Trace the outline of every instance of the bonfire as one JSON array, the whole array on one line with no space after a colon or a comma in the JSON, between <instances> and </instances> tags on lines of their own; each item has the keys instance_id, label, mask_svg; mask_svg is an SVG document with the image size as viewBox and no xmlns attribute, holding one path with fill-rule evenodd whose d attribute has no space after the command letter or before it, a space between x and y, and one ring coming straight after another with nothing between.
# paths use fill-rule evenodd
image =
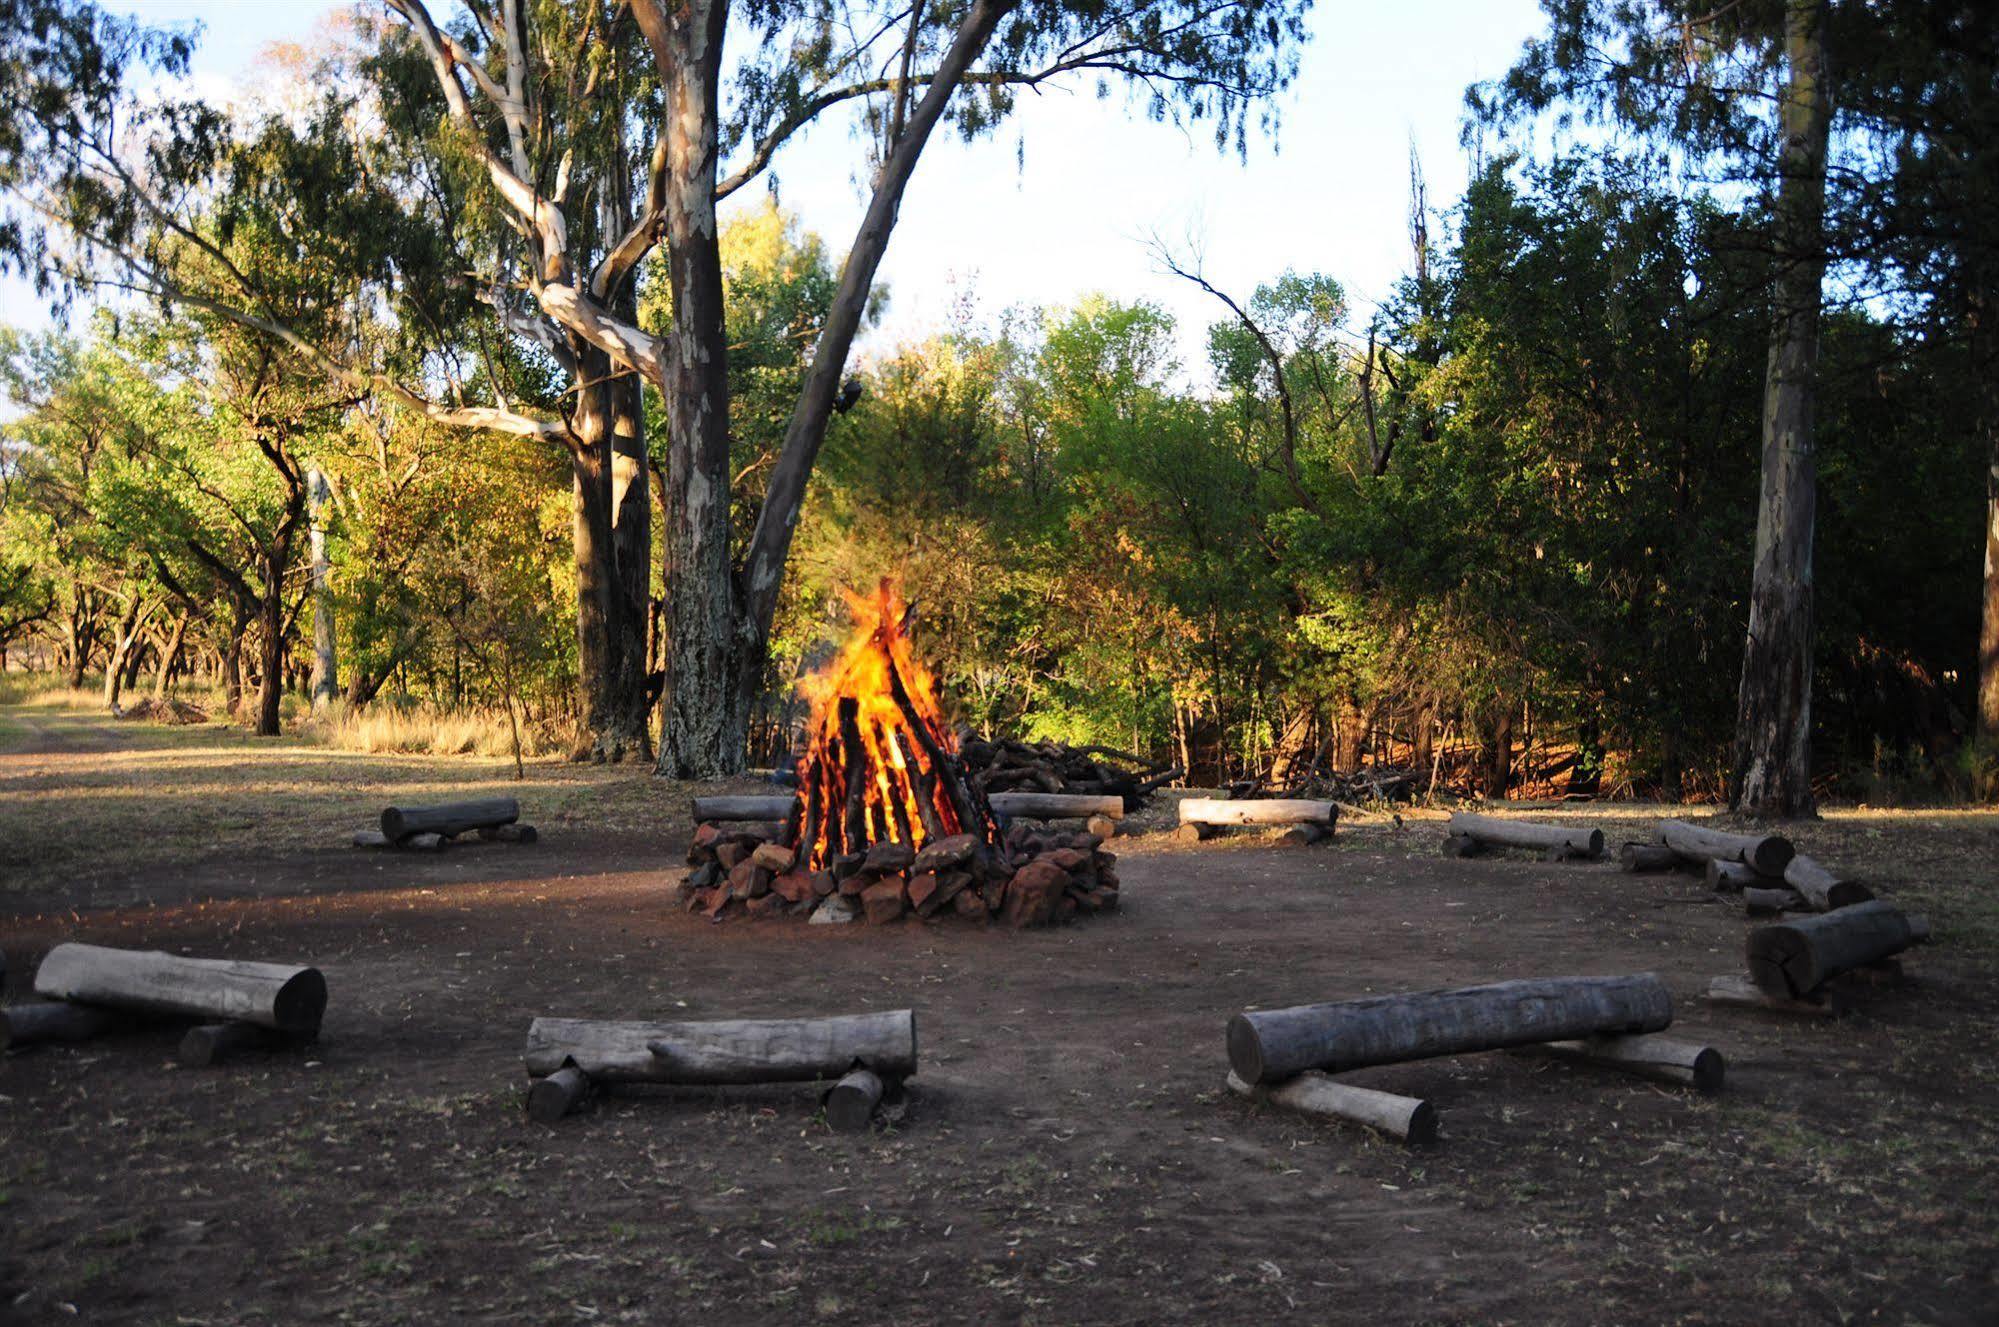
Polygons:
<instances>
[{"instance_id":1,"label":"bonfire","mask_svg":"<svg viewBox=\"0 0 1999 1327\"><path fill-rule=\"evenodd\" d=\"M843 592L853 624L835 658L800 685L810 709L787 818L769 824L703 823L696 831L684 893L689 907L719 918L734 908L753 915L806 914L816 921L893 921L909 913L925 919L948 914L981 921L998 916L1016 927L1060 920L1116 906L1118 885L1113 858L1092 833L1004 826L963 770L933 675L916 651L910 632L911 611L894 582L884 579L870 595Z\"/></svg>"}]
</instances>

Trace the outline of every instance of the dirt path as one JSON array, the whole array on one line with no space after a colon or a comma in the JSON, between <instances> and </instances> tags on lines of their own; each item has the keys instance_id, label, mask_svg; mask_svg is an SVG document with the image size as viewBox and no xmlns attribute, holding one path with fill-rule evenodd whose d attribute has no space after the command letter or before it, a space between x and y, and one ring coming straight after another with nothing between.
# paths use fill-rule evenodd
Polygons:
<instances>
[{"instance_id":1,"label":"dirt path","mask_svg":"<svg viewBox=\"0 0 1999 1327\"><path fill-rule=\"evenodd\" d=\"M141 1322L1221 1322L1988 1321L1994 1294L1997 1066L1986 1033L1999 1009L1994 965L1947 913L1914 987L1878 993L1855 1019L1807 1026L1709 1010L1693 996L1738 961L1744 922L1691 880L1525 861L1438 861L1429 837L1378 832L1308 851L1124 842L1122 916L1023 935L953 926L808 927L788 922L709 924L666 906L683 842L557 834L528 855L392 860L392 880L349 889L290 864L262 877L259 897L0 922L12 972L58 938L312 958L326 970L334 996L320 1047L207 1072L176 1070L159 1034L7 1057L0 1069L0 1203L15 1237L0 1247L0 1303L26 1321ZM1436 1101L1446 1141L1420 1152L1242 1104L1223 1091L1222 1022L1234 1009L1517 976L1659 970L1674 990L1684 1034L1710 1038L1731 1056L1729 1093L1706 1100L1575 1068L1492 1054L1375 1070L1357 1078ZM614 1097L550 1130L523 1119L520 1039L532 1015L696 1017L907 1007L919 1009L923 1067L901 1125L865 1141L828 1134L804 1089L690 1091ZM1990 823L1970 848L1999 848Z\"/></svg>"}]
</instances>

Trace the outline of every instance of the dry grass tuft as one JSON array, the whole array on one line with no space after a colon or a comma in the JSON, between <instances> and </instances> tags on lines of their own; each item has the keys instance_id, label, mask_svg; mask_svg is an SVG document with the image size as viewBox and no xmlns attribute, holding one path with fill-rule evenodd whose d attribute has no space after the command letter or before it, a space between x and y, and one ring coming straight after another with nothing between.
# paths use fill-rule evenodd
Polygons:
<instances>
[{"instance_id":1,"label":"dry grass tuft","mask_svg":"<svg viewBox=\"0 0 1999 1327\"><path fill-rule=\"evenodd\" d=\"M301 716L299 731L303 738L335 749L375 754L465 755L510 759L514 751L514 734L504 710L454 710L422 704L396 705L379 702L357 711L338 704L315 716ZM567 753L570 736L545 727L524 725L520 729L521 755L528 760Z\"/></svg>"}]
</instances>

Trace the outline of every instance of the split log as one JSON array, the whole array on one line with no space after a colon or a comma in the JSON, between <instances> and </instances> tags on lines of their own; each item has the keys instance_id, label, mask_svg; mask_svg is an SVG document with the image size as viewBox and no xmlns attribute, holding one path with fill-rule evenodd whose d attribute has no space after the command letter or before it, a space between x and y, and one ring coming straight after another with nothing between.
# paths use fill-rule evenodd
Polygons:
<instances>
[{"instance_id":1,"label":"split log","mask_svg":"<svg viewBox=\"0 0 1999 1327\"><path fill-rule=\"evenodd\" d=\"M1080 819L1098 816L1119 819L1125 814L1123 798L1115 796L1023 792L995 792L988 796L988 803L994 812L1013 818L1048 820L1053 819Z\"/></svg>"},{"instance_id":2,"label":"split log","mask_svg":"<svg viewBox=\"0 0 1999 1327\"><path fill-rule=\"evenodd\" d=\"M1560 1058L1597 1065L1641 1077L1691 1085L1704 1094L1721 1092L1725 1075L1725 1059L1717 1049L1699 1044L1655 1035L1601 1036L1552 1042L1522 1049L1544 1053Z\"/></svg>"},{"instance_id":3,"label":"split log","mask_svg":"<svg viewBox=\"0 0 1999 1327\"><path fill-rule=\"evenodd\" d=\"M1268 1087L1252 1085L1232 1071L1228 1076L1228 1088L1241 1096L1301 1112L1365 1125L1410 1144L1434 1143L1438 1133L1437 1115L1430 1102L1342 1083L1321 1072L1308 1070L1280 1083Z\"/></svg>"},{"instance_id":4,"label":"split log","mask_svg":"<svg viewBox=\"0 0 1999 1327\"><path fill-rule=\"evenodd\" d=\"M1845 1012L1845 996L1836 988L1826 988L1800 999L1771 995L1762 991L1746 976L1725 975L1712 978L1706 996L1710 1003L1753 1008L1774 1012L1800 1014L1817 1017L1836 1017Z\"/></svg>"},{"instance_id":5,"label":"split log","mask_svg":"<svg viewBox=\"0 0 1999 1327\"><path fill-rule=\"evenodd\" d=\"M1116 819L1102 815L1096 815L1088 818L1086 825L1087 832L1095 836L1101 841L1107 841L1116 836L1118 827Z\"/></svg>"},{"instance_id":6,"label":"split log","mask_svg":"<svg viewBox=\"0 0 1999 1327\"><path fill-rule=\"evenodd\" d=\"M1740 893L1767 879L1745 863L1714 858L1707 861L1704 875L1709 888L1717 893Z\"/></svg>"},{"instance_id":7,"label":"split log","mask_svg":"<svg viewBox=\"0 0 1999 1327\"><path fill-rule=\"evenodd\" d=\"M1636 873L1676 870L1683 860L1673 849L1662 844L1653 844L1629 842L1624 844L1620 852L1620 863L1624 871Z\"/></svg>"},{"instance_id":8,"label":"split log","mask_svg":"<svg viewBox=\"0 0 1999 1327\"><path fill-rule=\"evenodd\" d=\"M690 1085L740 1084L837 1079L860 1064L891 1080L913 1076L917 1066L914 1012L901 1011L787 1020L657 1023L538 1018L531 1025L524 1059L529 1074L542 1077L572 1063L592 1078L608 1082L647 1082Z\"/></svg>"},{"instance_id":9,"label":"split log","mask_svg":"<svg viewBox=\"0 0 1999 1327\"><path fill-rule=\"evenodd\" d=\"M1300 823L1312 823L1333 826L1337 817L1337 808L1332 801L1297 799L1268 799L1234 800L1206 798L1189 798L1178 803L1179 823L1213 826L1284 826Z\"/></svg>"},{"instance_id":10,"label":"split log","mask_svg":"<svg viewBox=\"0 0 1999 1327\"><path fill-rule=\"evenodd\" d=\"M783 823L796 799L794 795L719 795L692 798L692 816L697 823L748 821L773 821Z\"/></svg>"},{"instance_id":11,"label":"split log","mask_svg":"<svg viewBox=\"0 0 1999 1327\"><path fill-rule=\"evenodd\" d=\"M1741 890L1747 916L1773 916L1789 911L1806 909L1809 905L1797 892L1789 888L1765 888L1749 887Z\"/></svg>"},{"instance_id":12,"label":"split log","mask_svg":"<svg viewBox=\"0 0 1999 1327\"><path fill-rule=\"evenodd\" d=\"M527 1107L530 1118L540 1123L554 1123L576 1109L588 1095L592 1086L589 1076L573 1065L566 1065L534 1082L528 1092Z\"/></svg>"},{"instance_id":13,"label":"split log","mask_svg":"<svg viewBox=\"0 0 1999 1327\"><path fill-rule=\"evenodd\" d=\"M1796 850L1789 840L1781 836L1736 834L1674 820L1660 822L1655 831L1655 838L1683 857L1697 861L1718 860L1744 862L1765 877L1781 879Z\"/></svg>"},{"instance_id":14,"label":"split log","mask_svg":"<svg viewBox=\"0 0 1999 1327\"><path fill-rule=\"evenodd\" d=\"M1783 875L1784 882L1796 890L1816 911L1825 912L1869 901L1875 897L1865 884L1839 877L1812 858L1798 854L1786 865Z\"/></svg>"},{"instance_id":15,"label":"split log","mask_svg":"<svg viewBox=\"0 0 1999 1327\"><path fill-rule=\"evenodd\" d=\"M392 840L379 830L356 831L351 841L354 847L367 849L432 852L442 851L449 841L442 835L434 833L415 834L400 842Z\"/></svg>"},{"instance_id":16,"label":"split log","mask_svg":"<svg viewBox=\"0 0 1999 1327\"><path fill-rule=\"evenodd\" d=\"M858 1068L844 1075L827 1093L824 1104L829 1125L835 1132L848 1133L864 1132L868 1129L885 1091L883 1080L878 1074L867 1068Z\"/></svg>"},{"instance_id":17,"label":"split log","mask_svg":"<svg viewBox=\"0 0 1999 1327\"><path fill-rule=\"evenodd\" d=\"M246 1022L289 1032L313 1032L319 1027L328 996L324 977L314 968L244 961L190 958L153 951L134 951L67 942L52 949L36 971L35 990L41 995L151 1014Z\"/></svg>"},{"instance_id":18,"label":"split log","mask_svg":"<svg viewBox=\"0 0 1999 1327\"><path fill-rule=\"evenodd\" d=\"M57 1000L37 1003L24 1003L0 1009L0 1049L43 1042L80 1042L117 1030L130 1021L115 1011Z\"/></svg>"},{"instance_id":19,"label":"split log","mask_svg":"<svg viewBox=\"0 0 1999 1327\"><path fill-rule=\"evenodd\" d=\"M479 838L486 841L526 844L538 843L538 831L534 825L514 823L495 826L483 827L478 830Z\"/></svg>"},{"instance_id":20,"label":"split log","mask_svg":"<svg viewBox=\"0 0 1999 1327\"><path fill-rule=\"evenodd\" d=\"M298 1036L250 1023L232 1022L199 1025L188 1030L179 1043L176 1056L178 1062L185 1067L210 1067L233 1054L246 1050L281 1050L296 1046L300 1040Z\"/></svg>"},{"instance_id":21,"label":"split log","mask_svg":"<svg viewBox=\"0 0 1999 1327\"><path fill-rule=\"evenodd\" d=\"M1928 938L1929 928L1926 917L1906 915L1887 902L1870 901L1809 918L1762 927L1750 933L1746 947L1749 975L1758 988L1767 994L1795 998L1814 992L1833 976L1884 959Z\"/></svg>"},{"instance_id":22,"label":"split log","mask_svg":"<svg viewBox=\"0 0 1999 1327\"><path fill-rule=\"evenodd\" d=\"M503 797L425 807L389 807L381 813L381 827L383 834L392 841L399 842L419 833L435 833L450 837L475 830L511 823L519 819L518 802L512 797Z\"/></svg>"},{"instance_id":23,"label":"split log","mask_svg":"<svg viewBox=\"0 0 1999 1327\"><path fill-rule=\"evenodd\" d=\"M1449 990L1375 996L1353 1000L1237 1014L1230 1021L1226 1035L1231 1066L1246 1082L1268 1085L1310 1068L1334 1073L1374 1065L1598 1035L1658 1032L1671 1023L1671 998L1663 982L1653 973L1628 976L1531 979Z\"/></svg>"},{"instance_id":24,"label":"split log","mask_svg":"<svg viewBox=\"0 0 1999 1327\"><path fill-rule=\"evenodd\" d=\"M1539 850L1562 849L1591 858L1601 857L1604 849L1604 836L1600 829L1573 828L1505 818L1458 812L1449 817L1449 832L1453 835L1464 835L1482 844Z\"/></svg>"}]
</instances>

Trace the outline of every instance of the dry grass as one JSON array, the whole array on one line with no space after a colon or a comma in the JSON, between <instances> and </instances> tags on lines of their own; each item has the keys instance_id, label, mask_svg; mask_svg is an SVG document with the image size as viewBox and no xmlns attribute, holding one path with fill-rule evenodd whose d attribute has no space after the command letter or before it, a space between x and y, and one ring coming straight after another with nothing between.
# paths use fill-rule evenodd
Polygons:
<instances>
[{"instance_id":1,"label":"dry grass","mask_svg":"<svg viewBox=\"0 0 1999 1327\"><path fill-rule=\"evenodd\" d=\"M335 749L365 753L389 753L446 756L468 755L511 759L514 751L514 730L503 710L450 710L424 704L400 706L378 703L357 711L339 704L302 721L301 737ZM526 759L562 756L573 746L573 733L544 725L522 726L519 731L521 754Z\"/></svg>"}]
</instances>

